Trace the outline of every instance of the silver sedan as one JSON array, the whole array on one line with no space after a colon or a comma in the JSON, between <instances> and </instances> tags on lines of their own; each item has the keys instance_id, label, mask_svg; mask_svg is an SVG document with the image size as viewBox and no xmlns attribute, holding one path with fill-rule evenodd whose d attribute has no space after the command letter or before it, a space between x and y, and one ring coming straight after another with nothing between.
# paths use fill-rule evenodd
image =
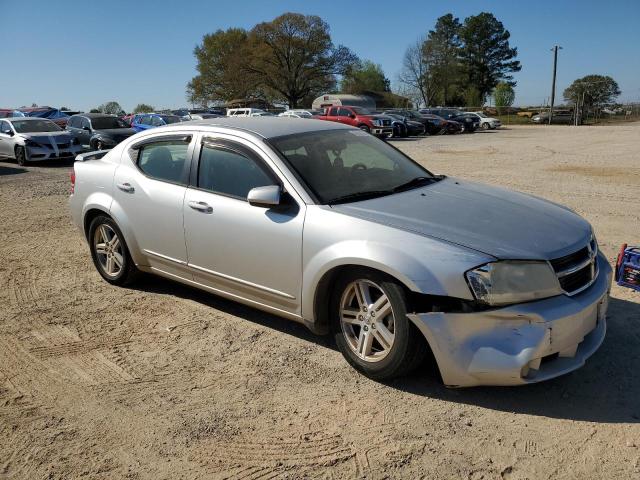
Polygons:
<instances>
[{"instance_id":1,"label":"silver sedan","mask_svg":"<svg viewBox=\"0 0 640 480\"><path fill-rule=\"evenodd\" d=\"M548 379L579 368L604 340L611 269L598 247L591 225L569 209L535 197L429 172L393 147L360 130L337 123L279 118L221 118L167 126L134 135L110 151L80 155L74 166L74 191L70 199L71 214L89 245L94 264L106 282L122 286L134 280L138 271L150 272L302 323L318 334L331 332L342 354L352 366L375 380L396 377L418 367L430 350L448 386L519 385Z\"/></svg>"},{"instance_id":2,"label":"silver sedan","mask_svg":"<svg viewBox=\"0 0 640 480\"><path fill-rule=\"evenodd\" d=\"M0 157L14 158L19 165L24 165L28 162L62 158L72 158L83 151L82 147L74 137L50 120L32 117L15 117L11 118L0 119Z\"/></svg>"}]
</instances>

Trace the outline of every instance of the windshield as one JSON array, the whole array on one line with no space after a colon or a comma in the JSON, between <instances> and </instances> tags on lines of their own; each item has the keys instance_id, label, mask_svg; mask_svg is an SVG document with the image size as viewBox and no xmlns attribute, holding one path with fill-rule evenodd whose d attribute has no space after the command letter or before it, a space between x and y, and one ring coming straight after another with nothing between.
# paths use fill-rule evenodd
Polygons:
<instances>
[{"instance_id":1,"label":"windshield","mask_svg":"<svg viewBox=\"0 0 640 480\"><path fill-rule=\"evenodd\" d=\"M476 112L476 115L482 118L488 118L484 113L480 112Z\"/></svg>"},{"instance_id":2,"label":"windshield","mask_svg":"<svg viewBox=\"0 0 640 480\"><path fill-rule=\"evenodd\" d=\"M432 174L397 150L386 143L363 131L348 129L319 131L273 138L269 141L288 161L291 166L323 204L339 203L395 193L393 190L419 178L431 180L435 178Z\"/></svg>"},{"instance_id":3,"label":"windshield","mask_svg":"<svg viewBox=\"0 0 640 480\"><path fill-rule=\"evenodd\" d=\"M49 132L61 131L62 129L57 125L53 122L49 120L18 120L12 122L14 128L17 133Z\"/></svg>"},{"instance_id":4,"label":"windshield","mask_svg":"<svg viewBox=\"0 0 640 480\"><path fill-rule=\"evenodd\" d=\"M92 118L91 121L93 128L98 130L107 129L130 128L125 122L120 119L116 117L98 117L96 118Z\"/></svg>"},{"instance_id":5,"label":"windshield","mask_svg":"<svg viewBox=\"0 0 640 480\"><path fill-rule=\"evenodd\" d=\"M351 108L356 114L361 115L372 115L373 113L369 110L365 108L361 107L351 107Z\"/></svg>"},{"instance_id":6,"label":"windshield","mask_svg":"<svg viewBox=\"0 0 640 480\"><path fill-rule=\"evenodd\" d=\"M180 123L181 121L180 117L176 116L171 116L161 115L160 117L163 119L166 124Z\"/></svg>"}]
</instances>

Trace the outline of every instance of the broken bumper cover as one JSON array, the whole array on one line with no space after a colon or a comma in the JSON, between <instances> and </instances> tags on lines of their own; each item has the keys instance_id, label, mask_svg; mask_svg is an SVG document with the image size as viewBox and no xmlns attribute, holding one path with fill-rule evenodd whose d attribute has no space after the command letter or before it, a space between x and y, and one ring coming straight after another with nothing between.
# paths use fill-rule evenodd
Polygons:
<instances>
[{"instance_id":1,"label":"broken bumper cover","mask_svg":"<svg viewBox=\"0 0 640 480\"><path fill-rule=\"evenodd\" d=\"M606 313L611 282L612 270L603 255L598 254L599 276L592 286L574 297L563 295L542 300L474 313L445 313L439 312L408 315L427 339L437 361L444 383L449 386L463 387L481 385L509 386L538 382L559 376L581 367L585 362L601 345L606 331Z\"/></svg>"}]
</instances>

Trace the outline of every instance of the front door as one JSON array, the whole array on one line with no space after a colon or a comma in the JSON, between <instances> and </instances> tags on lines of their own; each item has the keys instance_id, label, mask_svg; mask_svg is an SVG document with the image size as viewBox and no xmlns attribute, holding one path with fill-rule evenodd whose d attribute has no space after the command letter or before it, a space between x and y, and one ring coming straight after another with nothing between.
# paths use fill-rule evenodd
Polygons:
<instances>
[{"instance_id":1,"label":"front door","mask_svg":"<svg viewBox=\"0 0 640 480\"><path fill-rule=\"evenodd\" d=\"M121 210L116 217L126 219L121 226L126 238L136 242L135 250L141 252L144 257L145 265L164 272L189 278L183 224L183 203L187 187L190 164L194 143L194 136L187 133L174 133L150 138L124 152L121 163L116 171L114 179L114 201L111 208Z\"/></svg>"},{"instance_id":2,"label":"front door","mask_svg":"<svg viewBox=\"0 0 640 480\"><path fill-rule=\"evenodd\" d=\"M192 184L186 193L184 205L184 225L189 265L196 281L233 298L240 297L260 306L266 305L279 311L295 315L300 312L302 234L305 205L288 194L283 194L283 205L272 208L252 206L247 201L247 194L252 188L270 185L281 185L290 190L268 164L266 157L247 142L218 138L205 139L197 154L198 170L192 174Z\"/></svg>"}]
</instances>

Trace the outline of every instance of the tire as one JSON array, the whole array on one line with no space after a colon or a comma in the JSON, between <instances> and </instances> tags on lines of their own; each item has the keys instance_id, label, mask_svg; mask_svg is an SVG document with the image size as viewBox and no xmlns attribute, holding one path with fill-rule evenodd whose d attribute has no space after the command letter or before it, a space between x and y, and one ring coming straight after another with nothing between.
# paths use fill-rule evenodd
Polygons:
<instances>
[{"instance_id":1,"label":"tire","mask_svg":"<svg viewBox=\"0 0 640 480\"><path fill-rule=\"evenodd\" d=\"M90 149L93 151L98 151L103 149L103 145L102 141L98 140L94 141L93 140L90 144Z\"/></svg>"},{"instance_id":2,"label":"tire","mask_svg":"<svg viewBox=\"0 0 640 480\"><path fill-rule=\"evenodd\" d=\"M483 130L487 130L491 129L491 127L489 123L485 122L484 121L481 125L481 127Z\"/></svg>"},{"instance_id":3,"label":"tire","mask_svg":"<svg viewBox=\"0 0 640 480\"><path fill-rule=\"evenodd\" d=\"M363 125L359 125L358 128L368 133L370 133L370 129L367 125L361 124Z\"/></svg>"},{"instance_id":4,"label":"tire","mask_svg":"<svg viewBox=\"0 0 640 480\"><path fill-rule=\"evenodd\" d=\"M375 380L387 380L405 375L418 366L424 359L428 350L421 334L417 328L407 317L407 302L405 288L392 278L377 272L366 270L356 270L338 278L333 290L330 303L331 325L332 333L340 351L349 364L364 375ZM365 297L368 291L368 301L362 302L363 292ZM362 304L371 302L365 312ZM373 315L378 311L378 316Z\"/></svg>"},{"instance_id":5,"label":"tire","mask_svg":"<svg viewBox=\"0 0 640 480\"><path fill-rule=\"evenodd\" d=\"M15 155L16 161L18 165L23 166L27 163L26 156L26 152L24 147L22 146L16 146L15 149Z\"/></svg>"},{"instance_id":6,"label":"tire","mask_svg":"<svg viewBox=\"0 0 640 480\"><path fill-rule=\"evenodd\" d=\"M108 283L119 286L130 284L136 278L138 271L131 257L123 235L116 223L109 217L105 215L98 215L90 224L88 238L93 263L100 274ZM113 242L116 237L118 242Z\"/></svg>"}]
</instances>

